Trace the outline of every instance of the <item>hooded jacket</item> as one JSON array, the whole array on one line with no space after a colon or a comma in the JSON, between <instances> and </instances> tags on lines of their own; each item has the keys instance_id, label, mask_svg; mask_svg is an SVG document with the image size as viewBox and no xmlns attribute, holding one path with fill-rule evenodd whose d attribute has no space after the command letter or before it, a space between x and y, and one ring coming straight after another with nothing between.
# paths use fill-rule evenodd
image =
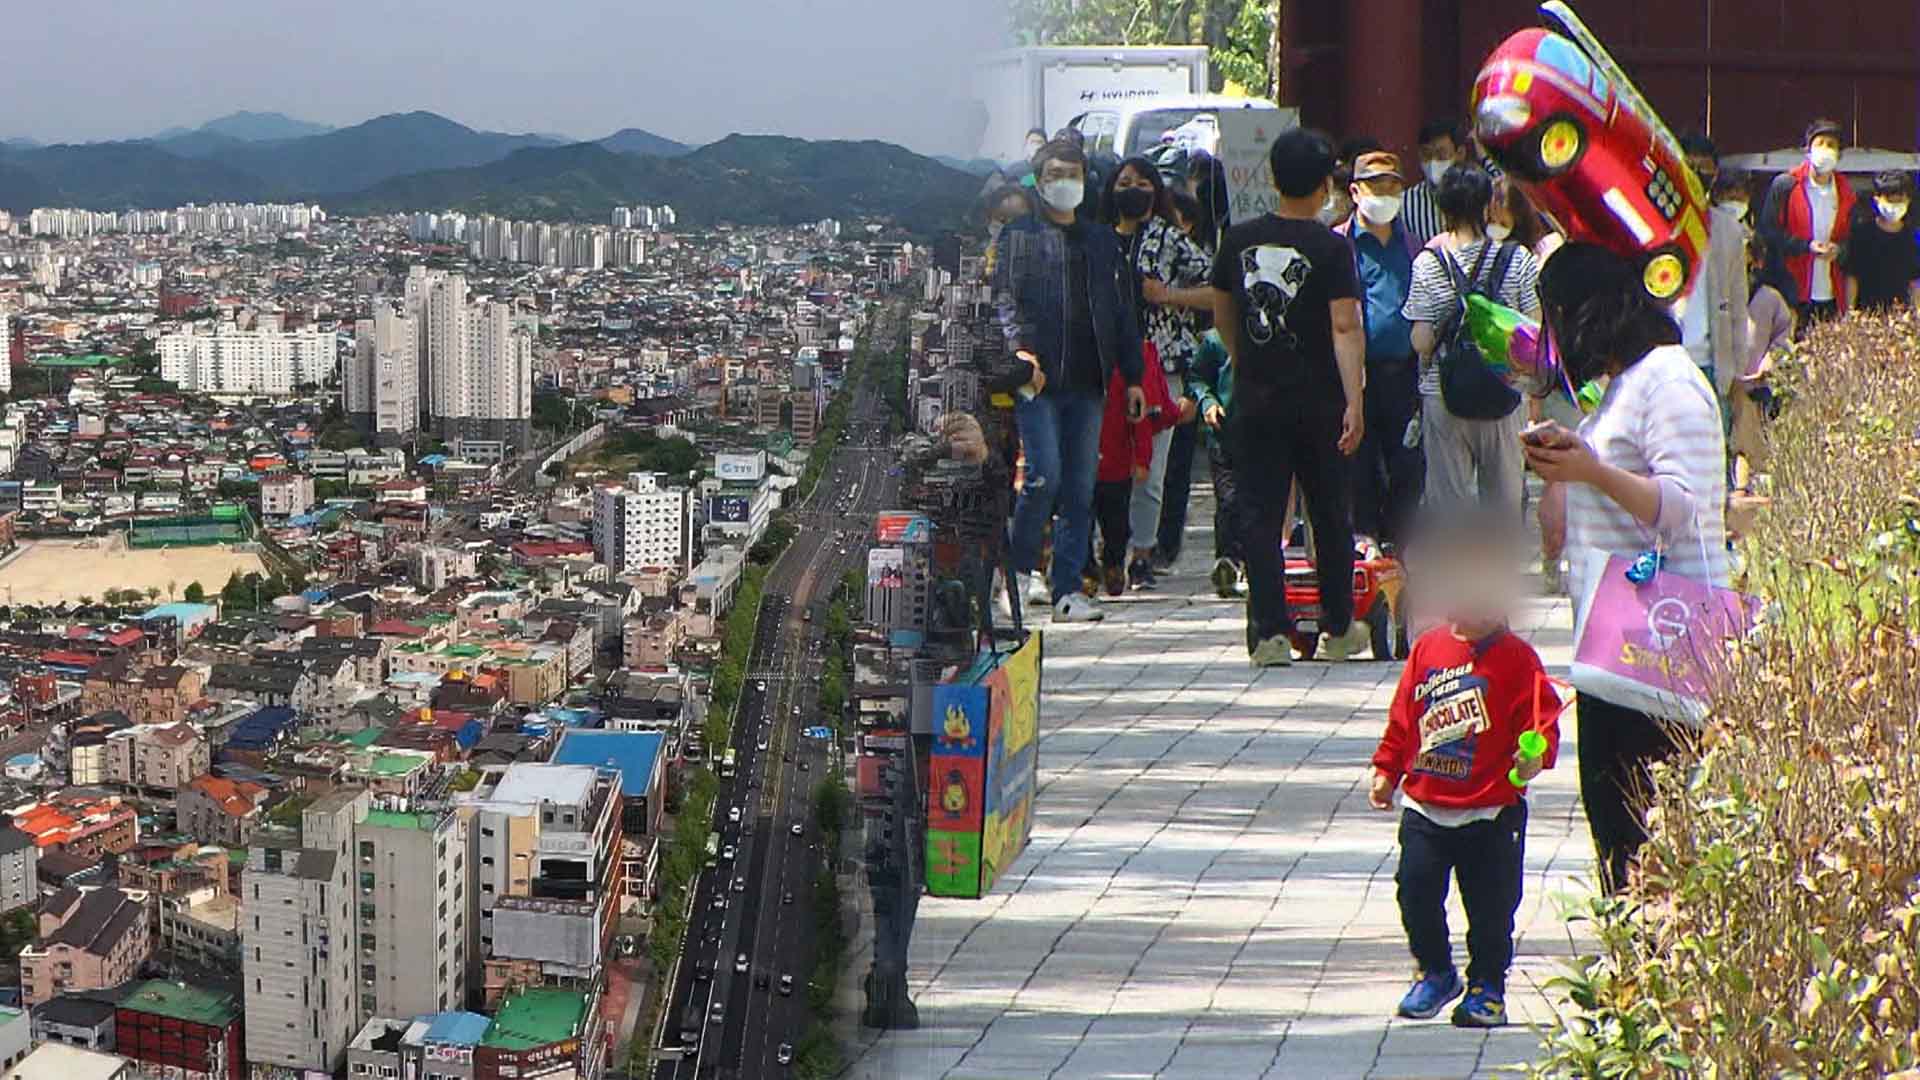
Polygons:
<instances>
[{"instance_id":1,"label":"hooded jacket","mask_svg":"<svg viewBox=\"0 0 1920 1080\"><path fill-rule=\"evenodd\" d=\"M1811 294L1812 276L1816 263L1811 253L1812 209L1807 189L1811 181L1811 165L1803 161L1793 169L1773 178L1756 225L1782 260L1785 270L1797 288L1797 301L1804 302ZM1833 181L1836 186L1836 211L1830 239L1837 249L1844 247L1849 235L1856 198L1847 179L1836 171ZM1836 253L1828 264L1834 302L1843 311L1847 305L1840 254Z\"/></svg>"}]
</instances>

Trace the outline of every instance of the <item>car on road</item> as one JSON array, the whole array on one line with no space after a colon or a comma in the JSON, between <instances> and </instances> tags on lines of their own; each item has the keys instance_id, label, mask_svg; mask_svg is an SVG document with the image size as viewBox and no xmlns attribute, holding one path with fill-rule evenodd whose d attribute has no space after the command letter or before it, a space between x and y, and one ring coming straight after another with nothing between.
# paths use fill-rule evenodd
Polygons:
<instances>
[{"instance_id":1,"label":"car on road","mask_svg":"<svg viewBox=\"0 0 1920 1080\"><path fill-rule=\"evenodd\" d=\"M736 957L734 967L735 973L747 973L749 966L748 959L746 953L739 953Z\"/></svg>"},{"instance_id":2,"label":"car on road","mask_svg":"<svg viewBox=\"0 0 1920 1080\"><path fill-rule=\"evenodd\" d=\"M723 848L721 854L723 859L730 861L736 857L737 849L734 845L729 844Z\"/></svg>"},{"instance_id":3,"label":"car on road","mask_svg":"<svg viewBox=\"0 0 1920 1080\"><path fill-rule=\"evenodd\" d=\"M740 822L742 818L742 809L738 806L734 806L729 808L729 822L736 824Z\"/></svg>"},{"instance_id":4,"label":"car on road","mask_svg":"<svg viewBox=\"0 0 1920 1080\"><path fill-rule=\"evenodd\" d=\"M714 1025L720 1025L724 1023L724 1003L716 1000L712 1004L708 1020L709 1024Z\"/></svg>"},{"instance_id":5,"label":"car on road","mask_svg":"<svg viewBox=\"0 0 1920 1080\"><path fill-rule=\"evenodd\" d=\"M743 876L736 876L733 883L733 890L736 892L744 892L746 888L746 882Z\"/></svg>"},{"instance_id":6,"label":"car on road","mask_svg":"<svg viewBox=\"0 0 1920 1080\"><path fill-rule=\"evenodd\" d=\"M756 683L756 689L764 693L767 689L767 683L763 680L758 680Z\"/></svg>"},{"instance_id":7,"label":"car on road","mask_svg":"<svg viewBox=\"0 0 1920 1080\"><path fill-rule=\"evenodd\" d=\"M718 892L715 895L711 905L715 909L724 909L727 905L727 895L723 892Z\"/></svg>"},{"instance_id":8,"label":"car on road","mask_svg":"<svg viewBox=\"0 0 1920 1080\"><path fill-rule=\"evenodd\" d=\"M798 762L798 770L804 772L809 770L809 765L807 761L803 759Z\"/></svg>"},{"instance_id":9,"label":"car on road","mask_svg":"<svg viewBox=\"0 0 1920 1080\"><path fill-rule=\"evenodd\" d=\"M791 1064L793 1052L791 1044L782 1042L778 1047L776 1053L776 1059L780 1065Z\"/></svg>"},{"instance_id":10,"label":"car on road","mask_svg":"<svg viewBox=\"0 0 1920 1080\"><path fill-rule=\"evenodd\" d=\"M783 753L783 761L789 763L794 762L794 757L792 751L787 751Z\"/></svg>"},{"instance_id":11,"label":"car on road","mask_svg":"<svg viewBox=\"0 0 1920 1080\"><path fill-rule=\"evenodd\" d=\"M794 822L790 827L790 832L793 836L798 837L803 835L804 831L803 825L798 822Z\"/></svg>"},{"instance_id":12,"label":"car on road","mask_svg":"<svg viewBox=\"0 0 1920 1080\"><path fill-rule=\"evenodd\" d=\"M693 978L697 981L706 981L711 979L712 973L712 965L710 961L699 960L694 963Z\"/></svg>"},{"instance_id":13,"label":"car on road","mask_svg":"<svg viewBox=\"0 0 1920 1080\"><path fill-rule=\"evenodd\" d=\"M801 714L801 707L797 704L792 707L792 715L798 718Z\"/></svg>"},{"instance_id":14,"label":"car on road","mask_svg":"<svg viewBox=\"0 0 1920 1080\"><path fill-rule=\"evenodd\" d=\"M781 974L779 981L779 994L791 996L794 985L794 977L790 974Z\"/></svg>"},{"instance_id":15,"label":"car on road","mask_svg":"<svg viewBox=\"0 0 1920 1080\"><path fill-rule=\"evenodd\" d=\"M790 905L793 903L794 895L791 891L783 891L781 901L782 905Z\"/></svg>"}]
</instances>

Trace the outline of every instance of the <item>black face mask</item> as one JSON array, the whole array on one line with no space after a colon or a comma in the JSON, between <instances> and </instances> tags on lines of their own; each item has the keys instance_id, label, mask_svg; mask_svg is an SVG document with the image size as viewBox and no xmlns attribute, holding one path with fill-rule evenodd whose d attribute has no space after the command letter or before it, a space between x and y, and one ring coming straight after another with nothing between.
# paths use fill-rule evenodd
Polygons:
<instances>
[{"instance_id":1,"label":"black face mask","mask_svg":"<svg viewBox=\"0 0 1920 1080\"><path fill-rule=\"evenodd\" d=\"M1136 219L1146 216L1153 208L1154 192L1147 188L1116 188L1114 198L1116 210L1123 219Z\"/></svg>"}]
</instances>

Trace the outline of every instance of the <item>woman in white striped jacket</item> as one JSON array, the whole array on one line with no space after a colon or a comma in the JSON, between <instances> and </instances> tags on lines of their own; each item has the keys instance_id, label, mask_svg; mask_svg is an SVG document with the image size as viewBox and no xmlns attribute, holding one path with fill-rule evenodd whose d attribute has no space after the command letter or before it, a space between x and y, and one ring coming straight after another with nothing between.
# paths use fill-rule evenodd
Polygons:
<instances>
[{"instance_id":1,"label":"woman in white striped jacket","mask_svg":"<svg viewBox=\"0 0 1920 1080\"><path fill-rule=\"evenodd\" d=\"M1573 432L1550 421L1527 429L1522 435L1526 457L1543 480L1567 484L1567 551L1577 627L1583 624L1596 553L1633 559L1650 550L1662 553L1667 571L1724 588L1729 578L1724 526L1725 450L1721 414L1714 389L1680 343L1680 331L1667 311L1644 292L1640 273L1626 260L1594 244L1568 244L1548 262L1538 282L1543 311L1573 386L1605 378L1608 382L1599 408ZM1581 794L1598 854L1602 886L1609 894L1625 887L1630 866L1646 836L1641 794L1649 789L1648 766L1675 749L1665 726L1656 718L1582 692L1577 708Z\"/></svg>"}]
</instances>

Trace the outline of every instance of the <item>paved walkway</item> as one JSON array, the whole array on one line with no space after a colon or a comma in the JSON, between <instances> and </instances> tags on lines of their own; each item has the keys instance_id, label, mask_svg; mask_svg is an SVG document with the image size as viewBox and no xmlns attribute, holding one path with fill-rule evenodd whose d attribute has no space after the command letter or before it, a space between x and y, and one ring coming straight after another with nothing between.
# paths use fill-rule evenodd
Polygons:
<instances>
[{"instance_id":1,"label":"paved walkway","mask_svg":"<svg viewBox=\"0 0 1920 1080\"><path fill-rule=\"evenodd\" d=\"M1540 989L1572 947L1554 901L1591 873L1591 852L1579 806L1570 715L1558 768L1535 785L1528 842L1528 882L1508 1003L1516 1025L1490 1034L1389 1018L1411 972L1394 896L1396 816L1369 810L1363 773L1383 724L1399 665L1310 663L1255 674L1244 659L1241 605L1213 598L1199 561L1211 543L1200 533L1184 565L1159 594L1109 601L1106 622L1047 631L1039 793L1031 849L983 902L922 901L912 952L911 980L924 1028L861 1038L849 1076L868 1078L1107 1078L1453 1080L1491 1076L1533 1055L1540 1037L1524 1025L1551 1015ZM1536 600L1516 620L1553 671L1563 672L1570 655L1570 609L1565 599ZM1456 897L1450 904L1457 954L1464 966L1464 919Z\"/></svg>"}]
</instances>

